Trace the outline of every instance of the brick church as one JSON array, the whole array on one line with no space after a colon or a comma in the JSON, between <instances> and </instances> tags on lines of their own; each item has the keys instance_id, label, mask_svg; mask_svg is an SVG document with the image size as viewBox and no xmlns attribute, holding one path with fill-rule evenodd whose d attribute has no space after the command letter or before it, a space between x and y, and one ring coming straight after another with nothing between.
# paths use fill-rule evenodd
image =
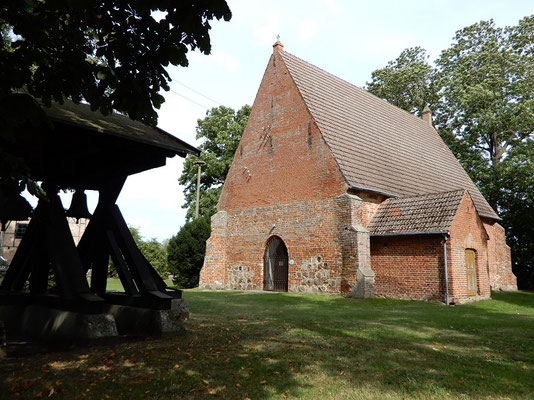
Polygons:
<instances>
[{"instance_id":1,"label":"brick church","mask_svg":"<svg viewBox=\"0 0 534 400\"><path fill-rule=\"evenodd\" d=\"M348 294L357 297L386 297L440 301L453 304L488 298L491 290L516 290L516 280L511 270L510 252L499 218L432 126L431 111L425 108L421 119L398 108L339 78L284 51L281 43L277 41L274 46L247 124L220 196L200 277L200 286L204 288L258 290Z\"/></svg>"}]
</instances>

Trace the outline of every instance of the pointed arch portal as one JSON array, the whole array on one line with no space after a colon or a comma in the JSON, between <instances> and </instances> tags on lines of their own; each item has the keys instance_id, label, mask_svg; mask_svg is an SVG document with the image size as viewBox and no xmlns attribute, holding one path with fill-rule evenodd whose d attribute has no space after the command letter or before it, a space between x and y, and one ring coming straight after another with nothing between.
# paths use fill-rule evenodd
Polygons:
<instances>
[{"instance_id":1,"label":"pointed arch portal","mask_svg":"<svg viewBox=\"0 0 534 400\"><path fill-rule=\"evenodd\" d=\"M273 291L288 291L288 253L287 248L282 239L277 236L273 236L268 240L264 255L264 290Z\"/></svg>"}]
</instances>

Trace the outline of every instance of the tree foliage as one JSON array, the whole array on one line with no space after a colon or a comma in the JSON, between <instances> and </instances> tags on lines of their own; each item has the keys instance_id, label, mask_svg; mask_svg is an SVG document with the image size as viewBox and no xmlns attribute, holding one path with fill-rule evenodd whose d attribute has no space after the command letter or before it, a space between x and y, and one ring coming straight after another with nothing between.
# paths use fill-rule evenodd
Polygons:
<instances>
[{"instance_id":1,"label":"tree foliage","mask_svg":"<svg viewBox=\"0 0 534 400\"><path fill-rule=\"evenodd\" d=\"M77 102L87 101L93 110L99 109L104 115L116 110L127 114L133 119L142 120L154 126L157 120L156 110L165 99L159 94L160 89L169 90L168 82L170 78L164 67L171 65L188 66L186 54L190 50L198 49L208 55L211 49L209 33L211 20L215 18L229 20L232 14L224 0L185 0L177 2L162 0L132 1L92 0L60 0L50 1L28 0L5 0L0 7L0 25L11 27L14 39L9 45L0 48L0 97L8 96L15 90L24 90L49 105L51 101L62 102L65 97ZM6 42L6 30L2 29L2 39Z\"/></svg>"},{"instance_id":2,"label":"tree foliage","mask_svg":"<svg viewBox=\"0 0 534 400\"><path fill-rule=\"evenodd\" d=\"M220 193L251 111L251 107L246 105L236 112L232 108L221 106L208 111L205 118L197 120L196 139L205 139L199 147L201 151L200 159L206 162L202 172L201 179L199 210L199 215L210 217L216 212L216 206ZM198 166L194 163L199 159L192 155L188 155L184 163L183 171L179 179L179 184L184 185L185 203L182 207L188 209L186 217L190 221L194 215L196 195Z\"/></svg>"},{"instance_id":3,"label":"tree foliage","mask_svg":"<svg viewBox=\"0 0 534 400\"><path fill-rule=\"evenodd\" d=\"M534 234L534 192L532 163L534 151L534 15L521 19L517 25L500 28L495 26L493 20L480 22L457 31L452 46L443 51L433 66L425 62L425 51L419 48L404 50L397 60L391 62L384 68L373 72L372 81L368 85L369 91L410 112L420 111L424 101L430 105L434 113L434 123L441 135L496 211L500 213L507 231L507 239L512 249L514 272L520 276L534 276L534 259L532 245Z\"/></svg>"},{"instance_id":4,"label":"tree foliage","mask_svg":"<svg viewBox=\"0 0 534 400\"><path fill-rule=\"evenodd\" d=\"M210 235L210 224L209 217L205 216L188 222L182 227L178 233L169 240L168 247L168 264L170 272L174 275L173 282L177 285L183 288L189 288L198 286L199 280L199 274L203 264L206 247L206 241Z\"/></svg>"},{"instance_id":5,"label":"tree foliage","mask_svg":"<svg viewBox=\"0 0 534 400\"><path fill-rule=\"evenodd\" d=\"M436 82L434 69L428 62L428 56L425 50L420 47L405 49L396 60L388 62L387 66L372 72L372 81L367 84L367 90L371 93L377 96L385 99L396 106L409 112L420 115L426 105L430 105L431 109L438 99Z\"/></svg>"},{"instance_id":6,"label":"tree foliage","mask_svg":"<svg viewBox=\"0 0 534 400\"><path fill-rule=\"evenodd\" d=\"M138 228L134 227L130 227L129 229L136 244L139 249L161 277L165 278L169 272L167 261L167 249L165 245L157 241L157 239L153 238L149 240L145 240L141 235ZM117 272L113 263L110 258L109 275L112 276L116 276Z\"/></svg>"},{"instance_id":7,"label":"tree foliage","mask_svg":"<svg viewBox=\"0 0 534 400\"><path fill-rule=\"evenodd\" d=\"M170 65L188 66L187 51L196 49L208 55L211 50L209 31L211 19L222 19L229 21L231 13L225 0L183 0L179 1L155 0L138 1L130 0L4 0L0 5L0 125L0 181L28 181L28 172L24 161L3 151L2 142L12 143L17 132L30 126L35 130L50 122L35 99L39 99L47 107L53 101L62 103L66 98L78 103L84 101L90 104L92 110L99 110L105 115L115 110L152 125L157 124L157 112L165 98L158 92L169 89L170 76L164 68ZM36 186L30 183L29 189Z\"/></svg>"}]
</instances>

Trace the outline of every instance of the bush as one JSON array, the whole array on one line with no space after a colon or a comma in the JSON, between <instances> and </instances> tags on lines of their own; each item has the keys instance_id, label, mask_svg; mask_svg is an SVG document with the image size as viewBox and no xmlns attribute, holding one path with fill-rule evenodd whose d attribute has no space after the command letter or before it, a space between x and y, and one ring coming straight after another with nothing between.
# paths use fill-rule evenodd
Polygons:
<instances>
[{"instance_id":1,"label":"bush","mask_svg":"<svg viewBox=\"0 0 534 400\"><path fill-rule=\"evenodd\" d=\"M168 245L168 266L170 273L174 275L173 282L180 287L185 288L190 288L198 286L200 269L201 269L204 261L206 246L206 241L210 235L210 220L206 217L201 217L197 219L186 223L175 236L170 239Z\"/></svg>"},{"instance_id":2,"label":"bush","mask_svg":"<svg viewBox=\"0 0 534 400\"><path fill-rule=\"evenodd\" d=\"M166 245L157 241L157 239L153 238L148 241L144 240L139 231L139 228L129 227L131 233L137 246L141 252L160 276L165 279L166 279L169 272L167 266L167 258ZM116 277L118 274L115 266L110 256L109 260L108 277Z\"/></svg>"}]
</instances>

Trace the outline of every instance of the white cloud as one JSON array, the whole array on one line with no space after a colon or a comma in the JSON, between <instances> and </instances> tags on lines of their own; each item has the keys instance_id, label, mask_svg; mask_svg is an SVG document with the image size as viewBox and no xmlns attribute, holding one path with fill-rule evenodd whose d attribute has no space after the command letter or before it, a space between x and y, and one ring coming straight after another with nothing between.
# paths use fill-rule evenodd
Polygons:
<instances>
[{"instance_id":1,"label":"white cloud","mask_svg":"<svg viewBox=\"0 0 534 400\"><path fill-rule=\"evenodd\" d=\"M236 72L240 70L241 66L235 57L227 53L220 51L212 51L211 58L217 65L225 67L229 72Z\"/></svg>"},{"instance_id":2,"label":"white cloud","mask_svg":"<svg viewBox=\"0 0 534 400\"><path fill-rule=\"evenodd\" d=\"M258 46L264 47L275 42L278 34L280 34L280 12L272 12L268 17L266 23L254 29L254 37Z\"/></svg>"},{"instance_id":3,"label":"white cloud","mask_svg":"<svg viewBox=\"0 0 534 400\"><path fill-rule=\"evenodd\" d=\"M313 20L309 19L311 20L306 20L302 21L299 25L299 36L300 40L305 41L307 41L314 37L318 30L318 25L316 20Z\"/></svg>"},{"instance_id":4,"label":"white cloud","mask_svg":"<svg viewBox=\"0 0 534 400\"><path fill-rule=\"evenodd\" d=\"M340 11L340 9L338 5L336 4L335 0L323 0L323 3L332 15L338 15Z\"/></svg>"}]
</instances>

